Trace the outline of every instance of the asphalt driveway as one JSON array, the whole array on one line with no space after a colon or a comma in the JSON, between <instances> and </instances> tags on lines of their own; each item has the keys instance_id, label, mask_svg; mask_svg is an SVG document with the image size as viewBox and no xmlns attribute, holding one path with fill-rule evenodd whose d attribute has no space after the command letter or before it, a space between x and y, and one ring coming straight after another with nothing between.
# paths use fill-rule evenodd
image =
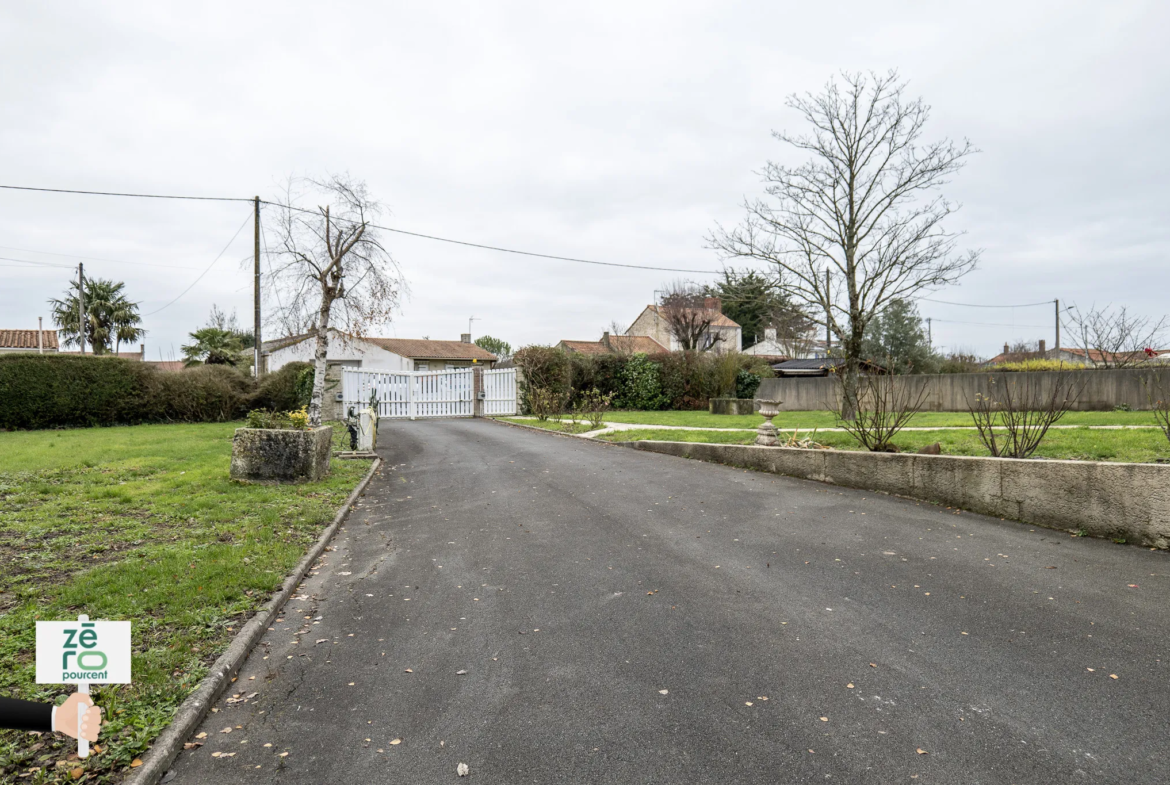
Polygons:
<instances>
[{"instance_id":1,"label":"asphalt driveway","mask_svg":"<svg viewBox=\"0 0 1170 785\"><path fill-rule=\"evenodd\" d=\"M168 775L172 783L433 783L458 781L457 766L467 764L469 780L494 783L1167 783L1170 731L1169 556L905 500L470 420L384 423L380 435L386 464L337 539L206 722Z\"/></svg>"}]
</instances>

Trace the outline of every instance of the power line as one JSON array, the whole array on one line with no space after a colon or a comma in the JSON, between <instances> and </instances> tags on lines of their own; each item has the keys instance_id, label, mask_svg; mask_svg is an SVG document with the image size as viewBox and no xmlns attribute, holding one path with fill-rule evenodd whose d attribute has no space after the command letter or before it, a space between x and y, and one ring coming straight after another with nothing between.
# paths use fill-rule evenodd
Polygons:
<instances>
[{"instance_id":1,"label":"power line","mask_svg":"<svg viewBox=\"0 0 1170 785\"><path fill-rule=\"evenodd\" d=\"M929 302L954 306L978 308L1014 308L1052 305L1053 301L1049 300L1041 302L1011 305L989 305L977 304L959 303L939 300L923 297L918 297L917 299Z\"/></svg>"},{"instance_id":2,"label":"power line","mask_svg":"<svg viewBox=\"0 0 1170 785\"><path fill-rule=\"evenodd\" d=\"M66 269L73 269L74 265L66 265L49 262L43 262L32 260L19 259L6 257L0 257L0 260L11 262L17 262L23 265L28 265L54 267ZM15 265L5 265L8 266L17 266Z\"/></svg>"},{"instance_id":3,"label":"power line","mask_svg":"<svg viewBox=\"0 0 1170 785\"><path fill-rule=\"evenodd\" d=\"M142 316L151 316L165 309L176 302L194 287L212 268L227 251L230 246L236 239L244 227L253 216L249 214L228 243L215 258L212 262L191 284L172 300L163 306Z\"/></svg>"},{"instance_id":4,"label":"power line","mask_svg":"<svg viewBox=\"0 0 1170 785\"><path fill-rule=\"evenodd\" d=\"M673 268L608 262L519 250L448 238L377 225L366 224L371 228L442 242L500 252L546 259L621 268L717 275L722 274L720 271ZM263 204L304 213L319 214L313 210L262 200ZM359 223L351 219L335 218L332 220L339 220L351 223Z\"/></svg>"},{"instance_id":5,"label":"power line","mask_svg":"<svg viewBox=\"0 0 1170 785\"><path fill-rule=\"evenodd\" d=\"M0 189L53 193L111 196L120 197L183 200L252 202L250 198L178 195L145 194L139 193L106 192L68 189L58 189L4 185L0 185Z\"/></svg>"},{"instance_id":6,"label":"power line","mask_svg":"<svg viewBox=\"0 0 1170 785\"><path fill-rule=\"evenodd\" d=\"M85 260L100 261L116 264L126 264L130 265L179 270L196 270L201 269L196 267L158 264L146 262L133 262L120 260L96 259L92 257L76 256L65 254L56 254L48 252L35 251L30 249L17 249L0 245L0 248L9 248L13 250L23 250L30 253L43 253L49 255ZM71 269L76 265L66 265L38 260L19 259L0 257L1 260L23 262L28 264L59 267Z\"/></svg>"},{"instance_id":7,"label":"power line","mask_svg":"<svg viewBox=\"0 0 1170 785\"><path fill-rule=\"evenodd\" d=\"M1053 325L1047 325L1041 326L1037 325L1017 324L987 323L961 321L933 318L933 321L942 323L987 326L1018 328L1047 329Z\"/></svg>"}]
</instances>

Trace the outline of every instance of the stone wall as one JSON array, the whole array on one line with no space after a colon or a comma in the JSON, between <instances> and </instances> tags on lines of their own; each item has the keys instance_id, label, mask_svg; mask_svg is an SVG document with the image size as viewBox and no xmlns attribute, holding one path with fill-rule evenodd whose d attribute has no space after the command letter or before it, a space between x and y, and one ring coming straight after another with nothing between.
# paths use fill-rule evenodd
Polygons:
<instances>
[{"instance_id":1,"label":"stone wall","mask_svg":"<svg viewBox=\"0 0 1170 785\"><path fill-rule=\"evenodd\" d=\"M644 441L624 443L637 449L732 465L855 488L886 492L1065 531L1081 531L1093 536L1124 538L1127 542L1165 549L1170 547L1170 467L1161 465L939 456L690 443Z\"/></svg>"},{"instance_id":2,"label":"stone wall","mask_svg":"<svg viewBox=\"0 0 1170 785\"><path fill-rule=\"evenodd\" d=\"M1040 395L1050 394L1059 372L997 373L982 373L897 376L894 382L899 385L911 385L915 391L923 386L928 389L922 411L942 411L967 412L967 399L974 400L976 393L987 391L989 377L995 375L997 383L1012 382L1021 383L1026 376ZM1135 410L1145 410L1151 407L1144 382L1151 379L1156 371L1145 369L1071 371L1085 386L1072 410L1082 411L1111 410L1116 406L1126 405ZM838 379L830 377L782 377L762 380L755 399L781 400L781 411L812 410L831 410L838 394ZM1161 371L1170 383L1170 367Z\"/></svg>"}]
</instances>

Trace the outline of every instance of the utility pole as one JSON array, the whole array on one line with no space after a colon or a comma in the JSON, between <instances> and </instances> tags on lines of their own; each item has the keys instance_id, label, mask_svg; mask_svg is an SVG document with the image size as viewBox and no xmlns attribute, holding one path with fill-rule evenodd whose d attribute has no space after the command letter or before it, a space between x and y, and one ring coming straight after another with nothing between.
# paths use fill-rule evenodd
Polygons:
<instances>
[{"instance_id":1,"label":"utility pole","mask_svg":"<svg viewBox=\"0 0 1170 785\"><path fill-rule=\"evenodd\" d=\"M38 354L44 354L43 341L43 317L38 317Z\"/></svg>"},{"instance_id":2,"label":"utility pole","mask_svg":"<svg viewBox=\"0 0 1170 785\"><path fill-rule=\"evenodd\" d=\"M85 351L85 331L86 319L84 289L84 282L83 263L79 263L78 267L79 285L78 297L79 303L79 330L80 354L84 355Z\"/></svg>"},{"instance_id":3,"label":"utility pole","mask_svg":"<svg viewBox=\"0 0 1170 785\"><path fill-rule=\"evenodd\" d=\"M826 356L830 352L832 347L831 325L831 306L830 283L830 271L826 268L825 273L826 314Z\"/></svg>"},{"instance_id":4,"label":"utility pole","mask_svg":"<svg viewBox=\"0 0 1170 785\"><path fill-rule=\"evenodd\" d=\"M927 316L926 320L928 329L928 348L933 349L932 338L932 318Z\"/></svg>"},{"instance_id":5,"label":"utility pole","mask_svg":"<svg viewBox=\"0 0 1170 785\"><path fill-rule=\"evenodd\" d=\"M1055 311L1055 348L1058 358L1061 346L1060 321L1060 310L1059 299L1054 299Z\"/></svg>"},{"instance_id":6,"label":"utility pole","mask_svg":"<svg viewBox=\"0 0 1170 785\"><path fill-rule=\"evenodd\" d=\"M254 377L259 378L261 371L261 306L260 233L260 197L255 195L254 200Z\"/></svg>"}]
</instances>

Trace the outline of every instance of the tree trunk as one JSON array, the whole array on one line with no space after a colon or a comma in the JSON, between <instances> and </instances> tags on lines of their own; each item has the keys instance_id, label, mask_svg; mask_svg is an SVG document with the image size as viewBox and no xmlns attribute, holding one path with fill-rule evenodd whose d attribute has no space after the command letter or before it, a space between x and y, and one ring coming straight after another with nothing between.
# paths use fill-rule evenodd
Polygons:
<instances>
[{"instance_id":1,"label":"tree trunk","mask_svg":"<svg viewBox=\"0 0 1170 785\"><path fill-rule=\"evenodd\" d=\"M328 328L331 304L331 298L323 298L318 321L314 362L314 379L311 397L308 408L309 422L310 426L315 427L321 425L322 407L327 368Z\"/></svg>"}]
</instances>

